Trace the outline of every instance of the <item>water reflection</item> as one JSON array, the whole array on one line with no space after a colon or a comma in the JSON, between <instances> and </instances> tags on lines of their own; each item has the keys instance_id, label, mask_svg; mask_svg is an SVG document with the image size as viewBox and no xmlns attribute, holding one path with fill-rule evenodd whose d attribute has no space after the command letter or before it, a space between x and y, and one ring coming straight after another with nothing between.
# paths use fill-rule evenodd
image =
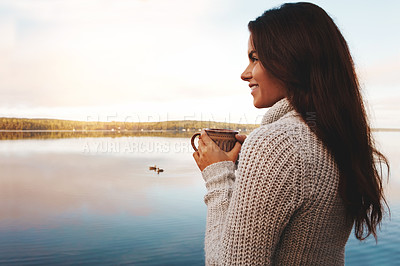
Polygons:
<instances>
[{"instance_id":1,"label":"water reflection","mask_svg":"<svg viewBox=\"0 0 400 266\"><path fill-rule=\"evenodd\" d=\"M157 265L163 264L186 265L204 265L203 245L206 209L203 200L205 192L204 183L192 157L192 149L188 137L174 138L151 136L123 136L118 138L106 137L0 140L0 264L71 264L78 263L110 265L114 264ZM400 134L395 132L375 132L377 142L391 163L391 180L385 187L393 211L392 221L385 220L383 228L387 230L382 235L380 247L373 243L361 244L351 236L346 249L346 262L350 265L358 265L360 254L372 263L395 258L394 247L399 244L400 234L398 210L400 205ZM148 168L155 165L165 171L158 174ZM380 253L386 249L384 259Z\"/></svg>"},{"instance_id":2,"label":"water reflection","mask_svg":"<svg viewBox=\"0 0 400 266\"><path fill-rule=\"evenodd\" d=\"M190 154L179 154L172 151L165 153L154 151L145 155L143 152L131 153L122 153L102 151L85 152L84 148L88 143L88 138L75 143L62 153L56 142L62 147L65 140L58 140L50 146L54 148L55 153L47 152L38 153L35 149L41 147L35 144L19 143L20 147L4 156L4 149L0 162L2 186L0 188L0 221L3 225L10 226L15 225L17 220L18 227L28 228L48 220L52 217L84 206L92 212L101 215L111 215L122 212L128 215L137 216L149 215L160 207L156 203L157 199L173 199L184 194L189 190L198 189L198 201L201 201L203 191L202 180ZM149 165L155 164L165 167L165 171L158 174L148 170ZM187 139L164 139L159 139L172 145L187 142ZM148 145L154 142L154 138L141 138L139 142ZM164 188L155 192L153 190L160 187ZM104 139L100 141L106 142L110 139Z\"/></svg>"},{"instance_id":3,"label":"water reflection","mask_svg":"<svg viewBox=\"0 0 400 266\"><path fill-rule=\"evenodd\" d=\"M191 157L191 151L183 149L161 152L156 149L144 151L125 151L112 149L100 150L85 150L85 146L94 146L100 143L117 146L127 142L134 142L149 147L157 142L166 143L171 147L185 147L188 138L124 137L120 138L97 138L0 141L0 264L14 265L45 264L74 264L78 263L102 265L128 264L147 265L173 264L178 265L204 265L203 241L206 209L203 200L205 189L201 176ZM165 170L160 174L147 170L149 166L155 164Z\"/></svg>"},{"instance_id":4,"label":"water reflection","mask_svg":"<svg viewBox=\"0 0 400 266\"><path fill-rule=\"evenodd\" d=\"M384 186L387 196L389 203L398 204L400 203L400 132L374 132L377 148L386 156L389 161L390 167L390 175L389 179L384 178Z\"/></svg>"}]
</instances>

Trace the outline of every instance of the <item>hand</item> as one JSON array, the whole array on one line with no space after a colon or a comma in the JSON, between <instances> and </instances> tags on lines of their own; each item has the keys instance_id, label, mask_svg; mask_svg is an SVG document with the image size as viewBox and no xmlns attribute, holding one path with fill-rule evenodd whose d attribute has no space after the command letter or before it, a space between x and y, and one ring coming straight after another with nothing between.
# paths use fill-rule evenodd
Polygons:
<instances>
[{"instance_id":1,"label":"hand","mask_svg":"<svg viewBox=\"0 0 400 266\"><path fill-rule=\"evenodd\" d=\"M194 152L193 156L200 170L202 171L208 166L214 163L225 161L230 161L235 162L237 159L241 148L241 144L245 141L246 136L242 135L236 135L236 138L238 141L230 152L226 152L219 148L219 147L207 134L203 129L199 138L198 151Z\"/></svg>"},{"instance_id":2,"label":"hand","mask_svg":"<svg viewBox=\"0 0 400 266\"><path fill-rule=\"evenodd\" d=\"M238 142L239 140L240 144L244 144L243 143L245 140L247 136L245 135L236 134L235 136Z\"/></svg>"}]
</instances>

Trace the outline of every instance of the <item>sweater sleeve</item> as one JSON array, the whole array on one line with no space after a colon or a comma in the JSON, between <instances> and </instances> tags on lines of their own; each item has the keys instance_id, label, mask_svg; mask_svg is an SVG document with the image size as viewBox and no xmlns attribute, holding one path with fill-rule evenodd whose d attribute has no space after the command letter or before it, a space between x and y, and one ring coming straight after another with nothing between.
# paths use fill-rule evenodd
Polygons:
<instances>
[{"instance_id":1,"label":"sweater sleeve","mask_svg":"<svg viewBox=\"0 0 400 266\"><path fill-rule=\"evenodd\" d=\"M205 242L206 265L268 265L273 264L273 256L283 230L296 210L300 207L303 201L303 187L302 172L303 166L298 151L291 136L278 130L267 134L256 133L242 146L241 157L236 174L233 162L222 162L211 165L202 171L203 177L206 182L207 192L205 196L205 202L208 208Z\"/></svg>"}]
</instances>

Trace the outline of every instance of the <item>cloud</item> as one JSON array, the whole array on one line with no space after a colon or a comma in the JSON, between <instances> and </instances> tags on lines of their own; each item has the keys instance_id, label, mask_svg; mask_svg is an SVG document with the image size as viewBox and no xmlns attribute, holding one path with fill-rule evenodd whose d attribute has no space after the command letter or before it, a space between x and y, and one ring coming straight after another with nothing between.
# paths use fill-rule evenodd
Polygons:
<instances>
[{"instance_id":1,"label":"cloud","mask_svg":"<svg viewBox=\"0 0 400 266\"><path fill-rule=\"evenodd\" d=\"M195 2L182 0L115 1L43 0L0 0L0 59L0 104L3 115L20 114L48 116L55 117L57 113L65 119L70 112L75 120L81 110L103 113L105 109L125 113L129 106L136 112L173 112L185 109L192 113L202 108L213 108L212 113L221 113L224 106L235 110L240 115L236 107L241 105L248 112L252 108L246 84L240 80L240 75L247 63L246 58L248 32L246 23L267 8L276 6L278 2L255 1L251 6L243 2L222 0L217 2L209 0ZM336 4L326 9L336 15L338 22L346 21L348 36L360 38L352 40L361 62L368 62L358 67L362 84L369 99L376 99L381 95L390 97L399 87L399 68L400 56L397 50L389 49L372 54L361 47L363 43L358 27L350 28L353 24L359 25L353 14L341 13ZM390 43L383 39L374 41L374 45ZM381 107L398 109L397 104L386 105ZM232 103L226 104L227 99L234 99ZM219 109L210 105L220 105Z\"/></svg>"},{"instance_id":2,"label":"cloud","mask_svg":"<svg viewBox=\"0 0 400 266\"><path fill-rule=\"evenodd\" d=\"M9 17L1 18L0 16L0 37L1 35L0 42L0 51L8 50L14 47L15 45L16 34L16 30L15 21L11 18L7 18Z\"/></svg>"},{"instance_id":3,"label":"cloud","mask_svg":"<svg viewBox=\"0 0 400 266\"><path fill-rule=\"evenodd\" d=\"M238 60L245 57L245 52L241 50L245 43L239 45L231 41L237 37L237 33L231 32L223 34L218 30L202 24L203 16L209 6L206 2L192 4L186 1L177 0L173 1L88 1L84 3L75 1L41 1L33 3L30 1L2 2L10 12L9 16L15 20L17 38L13 50L0 53L8 58L4 65L5 71L0 74L1 105L21 104L35 106L74 106L116 103L135 103L148 100L159 101L182 99L189 97L206 97L211 94L218 97L230 93L237 83L241 69L236 67ZM232 43L227 50L227 43ZM248 33L244 31L243 36Z\"/></svg>"},{"instance_id":4,"label":"cloud","mask_svg":"<svg viewBox=\"0 0 400 266\"><path fill-rule=\"evenodd\" d=\"M400 89L400 75L399 77L400 69L400 53L398 54L392 54L390 58L386 58L377 62L360 67L359 69L361 81L365 83L365 86L376 87L396 87Z\"/></svg>"},{"instance_id":5,"label":"cloud","mask_svg":"<svg viewBox=\"0 0 400 266\"><path fill-rule=\"evenodd\" d=\"M37 0L33 1L27 0L20 0L16 1L10 0L2 0L0 4L3 8L6 8L20 17L37 21L65 22L69 23L74 22L80 23L85 22L113 22L130 21L157 22L168 17L168 21L173 21L177 23L181 23L181 19L185 19L185 21L189 21L205 11L208 6L209 1L199 1L194 3L182 0L172 0L168 1L158 0L145 1L131 0L109 1L111 0L87 0L83 2L79 0L72 0L68 1L60 0Z\"/></svg>"}]
</instances>

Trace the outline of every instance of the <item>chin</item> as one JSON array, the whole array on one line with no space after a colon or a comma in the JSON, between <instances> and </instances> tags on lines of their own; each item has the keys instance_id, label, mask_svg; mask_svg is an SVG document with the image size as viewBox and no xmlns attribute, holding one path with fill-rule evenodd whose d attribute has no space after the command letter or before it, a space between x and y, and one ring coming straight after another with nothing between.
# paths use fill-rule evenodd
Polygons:
<instances>
[{"instance_id":1,"label":"chin","mask_svg":"<svg viewBox=\"0 0 400 266\"><path fill-rule=\"evenodd\" d=\"M253 103L254 106L259 109L272 107L277 101L267 101L261 102L254 100Z\"/></svg>"},{"instance_id":2,"label":"chin","mask_svg":"<svg viewBox=\"0 0 400 266\"><path fill-rule=\"evenodd\" d=\"M258 109L269 108L265 106L260 105L262 106L258 105L253 105Z\"/></svg>"},{"instance_id":3,"label":"chin","mask_svg":"<svg viewBox=\"0 0 400 266\"><path fill-rule=\"evenodd\" d=\"M253 105L258 109L266 108L271 107L264 104L256 102L253 102Z\"/></svg>"}]
</instances>

